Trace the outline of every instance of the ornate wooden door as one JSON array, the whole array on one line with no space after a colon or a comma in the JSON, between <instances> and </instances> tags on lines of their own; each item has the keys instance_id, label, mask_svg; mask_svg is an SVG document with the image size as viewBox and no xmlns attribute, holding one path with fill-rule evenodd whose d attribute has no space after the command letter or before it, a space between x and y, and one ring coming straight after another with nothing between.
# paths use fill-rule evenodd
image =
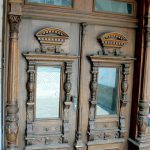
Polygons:
<instances>
[{"instance_id":1,"label":"ornate wooden door","mask_svg":"<svg viewBox=\"0 0 150 150\"><path fill-rule=\"evenodd\" d=\"M114 147L113 149L124 149L128 133L129 118L128 103L131 97L133 65L133 56L128 48L131 33L125 31L126 37L123 33L122 28L119 32L118 28L112 28L94 25L67 23L50 21L30 20L25 19L22 24L21 27L22 34L20 35L20 39L22 54L20 62L20 78L22 82L20 82L20 98L24 101L24 105L21 110L22 118L21 123L24 127L25 135L25 149L65 149L84 148L93 149L100 148L102 149ZM105 29L113 31L113 32L102 33ZM42 28L47 25L49 27ZM24 30L27 33L24 35ZM81 40L79 43L79 36ZM26 39L23 43L23 39Z\"/></svg>"},{"instance_id":2,"label":"ornate wooden door","mask_svg":"<svg viewBox=\"0 0 150 150\"><path fill-rule=\"evenodd\" d=\"M19 120L18 144L20 150L53 150L51 149L71 150L75 149L80 150L127 150L127 145L129 132L130 116L132 97L133 66L134 62L135 21L133 24L134 10L133 12L134 1L121 1L121 5L128 4L128 10L119 15L117 14L109 14L102 16L91 9L95 6L94 10L98 11L100 5L97 0L87 3L84 7L84 3L75 1L74 10L70 8L61 8L49 7L45 5L35 4L29 0L23 5L23 17L19 29L19 51L20 49L19 74ZM71 5L67 3L62 3L67 7ZM125 25L124 19L130 21ZM82 9L86 7L85 13ZM112 17L118 17L116 20ZM60 6L57 2L55 5ZM96 8L97 3L99 4Z\"/></svg>"}]
</instances>

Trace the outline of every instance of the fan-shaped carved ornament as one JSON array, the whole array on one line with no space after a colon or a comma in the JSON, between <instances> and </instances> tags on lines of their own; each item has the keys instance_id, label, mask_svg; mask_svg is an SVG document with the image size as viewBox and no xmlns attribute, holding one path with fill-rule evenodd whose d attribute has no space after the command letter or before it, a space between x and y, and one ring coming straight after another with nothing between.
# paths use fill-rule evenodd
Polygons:
<instances>
[{"instance_id":1,"label":"fan-shaped carved ornament","mask_svg":"<svg viewBox=\"0 0 150 150\"><path fill-rule=\"evenodd\" d=\"M98 36L98 40L102 47L108 47L117 48L121 48L126 45L127 45L128 41L126 37L119 33L115 32L109 32L111 33L106 33L101 36Z\"/></svg>"},{"instance_id":2,"label":"fan-shaped carved ornament","mask_svg":"<svg viewBox=\"0 0 150 150\"><path fill-rule=\"evenodd\" d=\"M97 37L97 39L103 49L104 54L111 54L120 55L121 53L121 51L120 51L122 47L127 45L128 43L128 39L123 35L119 33L115 32L109 32L111 33L106 33Z\"/></svg>"},{"instance_id":3,"label":"fan-shaped carved ornament","mask_svg":"<svg viewBox=\"0 0 150 150\"><path fill-rule=\"evenodd\" d=\"M59 29L55 28L45 28L37 32L35 36L36 36L38 40L41 45L62 45L65 41L65 40L69 38L69 36L63 31Z\"/></svg>"}]
</instances>

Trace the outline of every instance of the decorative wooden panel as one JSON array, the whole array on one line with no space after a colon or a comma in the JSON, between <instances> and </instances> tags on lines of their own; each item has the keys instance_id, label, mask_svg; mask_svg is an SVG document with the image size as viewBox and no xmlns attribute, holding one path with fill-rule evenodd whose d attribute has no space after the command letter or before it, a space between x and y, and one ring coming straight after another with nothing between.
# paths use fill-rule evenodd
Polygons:
<instances>
[{"instance_id":1,"label":"decorative wooden panel","mask_svg":"<svg viewBox=\"0 0 150 150\"><path fill-rule=\"evenodd\" d=\"M28 94L27 103L27 115L26 136L27 145L26 149L28 149L30 145L31 146L39 145L43 146L47 145L47 147L51 146L51 144L57 145L59 147L60 144L68 143L68 135L70 130L69 123L69 112L71 103L71 97L70 93L71 89L71 81L72 67L72 63L79 57L67 54L62 54L55 52L51 53L40 51L36 51L34 52L30 52L23 54L26 59L28 63L28 67L27 71L28 75L27 90ZM57 66L61 67L61 74L63 77L62 82L61 93L61 99L60 97L61 104L60 108L62 112L59 118L55 119L50 118L42 120L35 118L35 109L36 99L35 95L37 70L35 69L39 66ZM36 34L36 36L42 33L48 31L43 29L41 33ZM48 43L49 46L53 43ZM66 35L64 32L59 33L62 34L62 33ZM54 46L58 44L59 43L55 43ZM41 48L43 48L43 45L41 45Z\"/></svg>"}]
</instances>

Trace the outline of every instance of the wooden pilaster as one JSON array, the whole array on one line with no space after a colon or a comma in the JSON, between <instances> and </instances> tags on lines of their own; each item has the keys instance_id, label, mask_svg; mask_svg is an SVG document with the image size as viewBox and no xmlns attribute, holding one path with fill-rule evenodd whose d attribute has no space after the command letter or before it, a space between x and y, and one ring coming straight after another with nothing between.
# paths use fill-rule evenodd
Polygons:
<instances>
[{"instance_id":1,"label":"wooden pilaster","mask_svg":"<svg viewBox=\"0 0 150 150\"><path fill-rule=\"evenodd\" d=\"M21 3L23 3L19 0L9 0L8 4L9 6L8 20L10 29L9 32L9 49L8 64L8 68L7 87L7 96L6 115L5 129L6 139L6 149L9 150L17 150L18 148L18 140L17 140L19 128L18 126L18 122L19 118L18 118L17 114L19 110L18 105L18 69L19 61L18 63L19 57L18 38L19 28L19 24L21 20Z\"/></svg>"}]
</instances>

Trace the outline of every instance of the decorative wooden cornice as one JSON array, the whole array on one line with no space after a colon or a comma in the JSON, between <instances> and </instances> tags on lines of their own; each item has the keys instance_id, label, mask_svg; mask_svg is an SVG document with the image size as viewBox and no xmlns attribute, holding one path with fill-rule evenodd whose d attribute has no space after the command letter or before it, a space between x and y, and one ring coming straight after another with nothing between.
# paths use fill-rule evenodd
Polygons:
<instances>
[{"instance_id":1,"label":"decorative wooden cornice","mask_svg":"<svg viewBox=\"0 0 150 150\"><path fill-rule=\"evenodd\" d=\"M109 56L105 55L107 56L99 55L93 55L91 56L90 57L90 58L92 62L105 63L116 63L120 64L127 63L132 63L135 59L136 58L127 57L119 56L117 57L113 56Z\"/></svg>"},{"instance_id":2,"label":"decorative wooden cornice","mask_svg":"<svg viewBox=\"0 0 150 150\"><path fill-rule=\"evenodd\" d=\"M53 54L55 55L48 54L44 54L32 53L25 53L27 54L23 54L27 60L33 61L36 62L42 61L51 62L72 62L78 58L78 56L68 55L60 55L62 54L57 55Z\"/></svg>"}]
</instances>

